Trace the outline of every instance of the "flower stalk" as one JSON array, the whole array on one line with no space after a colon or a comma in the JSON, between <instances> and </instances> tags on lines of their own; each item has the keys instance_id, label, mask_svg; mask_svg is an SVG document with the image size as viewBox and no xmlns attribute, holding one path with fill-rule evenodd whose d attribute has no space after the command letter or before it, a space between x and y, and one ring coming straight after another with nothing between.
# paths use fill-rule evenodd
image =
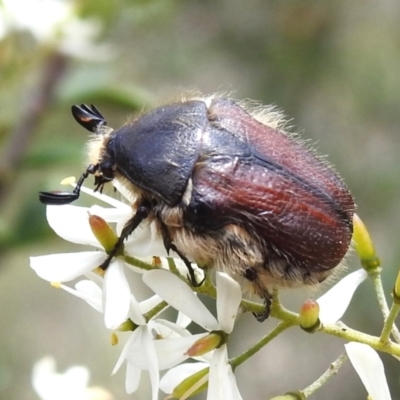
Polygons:
<instances>
[{"instance_id":1,"label":"flower stalk","mask_svg":"<svg viewBox=\"0 0 400 400\"><path fill-rule=\"evenodd\" d=\"M337 374L339 370L344 364L348 359L347 353L342 353L336 360L332 362L327 370L315 381L310 385L301 391L301 393L304 399L308 398L324 385L327 381Z\"/></svg>"}]
</instances>

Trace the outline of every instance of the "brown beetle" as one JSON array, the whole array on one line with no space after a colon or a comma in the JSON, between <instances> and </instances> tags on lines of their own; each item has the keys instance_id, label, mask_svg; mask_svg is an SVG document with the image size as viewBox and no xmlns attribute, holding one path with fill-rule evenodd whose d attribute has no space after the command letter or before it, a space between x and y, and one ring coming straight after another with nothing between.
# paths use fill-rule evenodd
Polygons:
<instances>
[{"instance_id":1,"label":"brown beetle","mask_svg":"<svg viewBox=\"0 0 400 400\"><path fill-rule=\"evenodd\" d=\"M96 133L96 139L90 143L91 163L82 176L74 192L40 192L40 200L46 204L66 204L78 199L81 184L89 174L94 174L96 190L101 190L104 184L115 180L135 198L133 216L124 229L115 250L102 265L105 269L120 245L145 218L156 220L167 250L175 250L188 266L192 283L196 284L190 261L194 261L203 268L213 267L227 272L237 278L243 277L250 282L255 292L265 300L267 307L260 320L268 315L272 288L278 286L312 285L324 281L341 261L349 249L353 227L354 201L344 183L328 164L298 140L283 131L275 114L268 109L252 111L230 99L214 97L198 97L155 108L117 130L107 127L105 120L95 106L72 106L73 117L85 128Z\"/></svg>"}]
</instances>

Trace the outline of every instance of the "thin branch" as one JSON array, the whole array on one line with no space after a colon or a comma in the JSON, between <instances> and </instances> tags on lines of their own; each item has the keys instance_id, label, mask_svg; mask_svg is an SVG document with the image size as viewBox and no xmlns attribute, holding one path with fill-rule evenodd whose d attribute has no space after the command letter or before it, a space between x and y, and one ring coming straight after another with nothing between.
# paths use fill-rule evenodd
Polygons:
<instances>
[{"instance_id":1,"label":"thin branch","mask_svg":"<svg viewBox=\"0 0 400 400\"><path fill-rule=\"evenodd\" d=\"M56 87L66 70L67 64L67 57L57 52L53 52L46 61L43 67L43 73L40 83L29 93L27 93L25 103L21 105L18 122L11 134L0 159L0 203L3 201L16 170L20 165L28 150L35 132L42 118L45 114L50 105L54 95Z\"/></svg>"},{"instance_id":2,"label":"thin branch","mask_svg":"<svg viewBox=\"0 0 400 400\"><path fill-rule=\"evenodd\" d=\"M348 359L347 354L343 352L336 360L332 362L329 368L314 382L302 391L301 392L304 398L308 398L312 394L319 389L331 378L336 375L341 367Z\"/></svg>"}]
</instances>

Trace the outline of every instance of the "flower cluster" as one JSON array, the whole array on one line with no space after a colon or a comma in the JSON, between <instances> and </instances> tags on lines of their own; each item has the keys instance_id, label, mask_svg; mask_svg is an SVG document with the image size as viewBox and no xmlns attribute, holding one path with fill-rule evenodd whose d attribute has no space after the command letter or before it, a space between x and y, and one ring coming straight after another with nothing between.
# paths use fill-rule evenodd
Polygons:
<instances>
[{"instance_id":1,"label":"flower cluster","mask_svg":"<svg viewBox=\"0 0 400 400\"><path fill-rule=\"evenodd\" d=\"M217 317L213 316L187 284L185 265L178 259L168 258L161 239L153 222L143 222L125 242L123 254L115 256L105 271L98 268L105 259L125 224L132 216L132 208L121 202L83 187L82 191L101 199L111 207L47 206L47 217L49 224L58 235L71 242L94 247L92 251L31 257L31 266L40 277L82 299L103 315L106 328L123 331L129 336L113 371L116 372L126 363L126 392L131 393L137 390L143 371L149 374L152 387L152 400L158 399L160 389L174 398L185 398L207 388L207 400L227 398L234 400L241 399L228 355L227 340L232 333L242 299L241 289L237 282L224 273L215 273ZM355 290L368 274L362 269L347 276L321 298L304 306L299 317L300 325L305 329L309 327L317 330L319 326L333 324L341 318L347 308ZM374 400L388 400L390 396L380 359L372 348L367 345L348 343L345 348L352 363ZM131 279L139 280L154 292L154 296L139 302L130 288ZM177 321L170 321L160 318L159 314L169 306L179 311ZM204 329L204 333L192 334L187 328L192 321ZM366 360L373 365L380 365L373 374L365 370ZM64 283L79 279L73 288ZM109 224L115 224L116 235L110 228ZM192 362L184 362L190 358Z\"/></svg>"},{"instance_id":2,"label":"flower cluster","mask_svg":"<svg viewBox=\"0 0 400 400\"><path fill-rule=\"evenodd\" d=\"M222 390L232 390L232 399L241 398L236 387L233 373L228 362L226 343L217 343L219 348L200 357L198 363L182 364L177 371L171 369L189 358L188 350L197 342L213 331L231 334L241 299L241 290L238 284L225 274L219 273L216 278L218 294L217 298L218 320L213 316L182 279L161 268L168 266L166 251L153 223L142 223L128 239L124 247L124 256L116 256L103 274L97 268L107 256L103 246L107 239L108 223L115 223L118 234L132 214L131 208L123 203L83 188L82 190L102 199L113 207L106 208L95 206L88 208L69 205L47 207L47 217L49 224L59 236L74 243L93 246L95 250L82 252L31 257L31 266L40 277L84 300L96 310L103 313L106 329L133 330L114 369L114 373L126 361L126 389L128 393L134 392L138 387L142 371L148 371L152 384L153 399L157 399L160 386L167 392L173 390L178 377L184 379L190 374L205 368L210 368L210 377L218 377L209 380L208 399L218 399ZM154 296L139 303L130 289L129 280L139 278L155 292ZM164 302L181 312L176 322L159 319L156 314L146 319L146 315ZM134 255L144 262L151 262L153 256L163 257L160 264L154 264L155 270L145 271L126 263L125 257ZM207 331L203 334L191 334L186 328L192 320ZM83 277L87 278L77 282L73 288L63 283ZM160 371L168 369L174 373L167 374L160 381ZM93 225L93 216L100 217L100 221L105 221L103 227L96 219ZM179 259L174 262L178 269L184 267Z\"/></svg>"}]
</instances>

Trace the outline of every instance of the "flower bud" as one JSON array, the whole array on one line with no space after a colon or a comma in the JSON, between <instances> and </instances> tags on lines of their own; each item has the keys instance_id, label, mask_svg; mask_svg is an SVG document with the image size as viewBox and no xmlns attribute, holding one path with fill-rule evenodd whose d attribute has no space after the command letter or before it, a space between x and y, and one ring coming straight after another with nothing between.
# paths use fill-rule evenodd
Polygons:
<instances>
[{"instance_id":1,"label":"flower bud","mask_svg":"<svg viewBox=\"0 0 400 400\"><path fill-rule=\"evenodd\" d=\"M396 279L395 285L393 291L393 300L396 304L400 304L400 270L399 272Z\"/></svg>"},{"instance_id":2,"label":"flower bud","mask_svg":"<svg viewBox=\"0 0 400 400\"><path fill-rule=\"evenodd\" d=\"M209 333L209 334L198 340L189 348L185 354L192 357L200 356L220 347L222 345L227 342L228 336L225 332L221 331L213 331Z\"/></svg>"},{"instance_id":3,"label":"flower bud","mask_svg":"<svg viewBox=\"0 0 400 400\"><path fill-rule=\"evenodd\" d=\"M306 300L302 306L300 312L299 317L300 327L304 330L311 333L315 332L319 328L321 324L319 318L319 305L316 301L312 300Z\"/></svg>"},{"instance_id":4,"label":"flower bud","mask_svg":"<svg viewBox=\"0 0 400 400\"><path fill-rule=\"evenodd\" d=\"M119 326L117 329L117 330L122 332L133 331L137 328L137 325L133 323L134 322L130 319L128 319L120 325Z\"/></svg>"},{"instance_id":5,"label":"flower bud","mask_svg":"<svg viewBox=\"0 0 400 400\"><path fill-rule=\"evenodd\" d=\"M362 221L357 214L354 214L353 223L353 227L354 231L353 236L354 247L360 259L361 263L366 270L373 270L380 266L380 260L377 255L371 238L368 231L366 227Z\"/></svg>"},{"instance_id":6,"label":"flower bud","mask_svg":"<svg viewBox=\"0 0 400 400\"><path fill-rule=\"evenodd\" d=\"M183 397L188 398L196 395L200 393L206 389L208 385L208 379L209 368L204 368L183 380L181 383L176 386L170 396L167 397L167 399L179 399Z\"/></svg>"},{"instance_id":7,"label":"flower bud","mask_svg":"<svg viewBox=\"0 0 400 400\"><path fill-rule=\"evenodd\" d=\"M105 220L98 216L89 214L89 223L92 231L95 236L100 243L104 248L106 252L113 250L118 240L118 237L110 226Z\"/></svg>"}]
</instances>

